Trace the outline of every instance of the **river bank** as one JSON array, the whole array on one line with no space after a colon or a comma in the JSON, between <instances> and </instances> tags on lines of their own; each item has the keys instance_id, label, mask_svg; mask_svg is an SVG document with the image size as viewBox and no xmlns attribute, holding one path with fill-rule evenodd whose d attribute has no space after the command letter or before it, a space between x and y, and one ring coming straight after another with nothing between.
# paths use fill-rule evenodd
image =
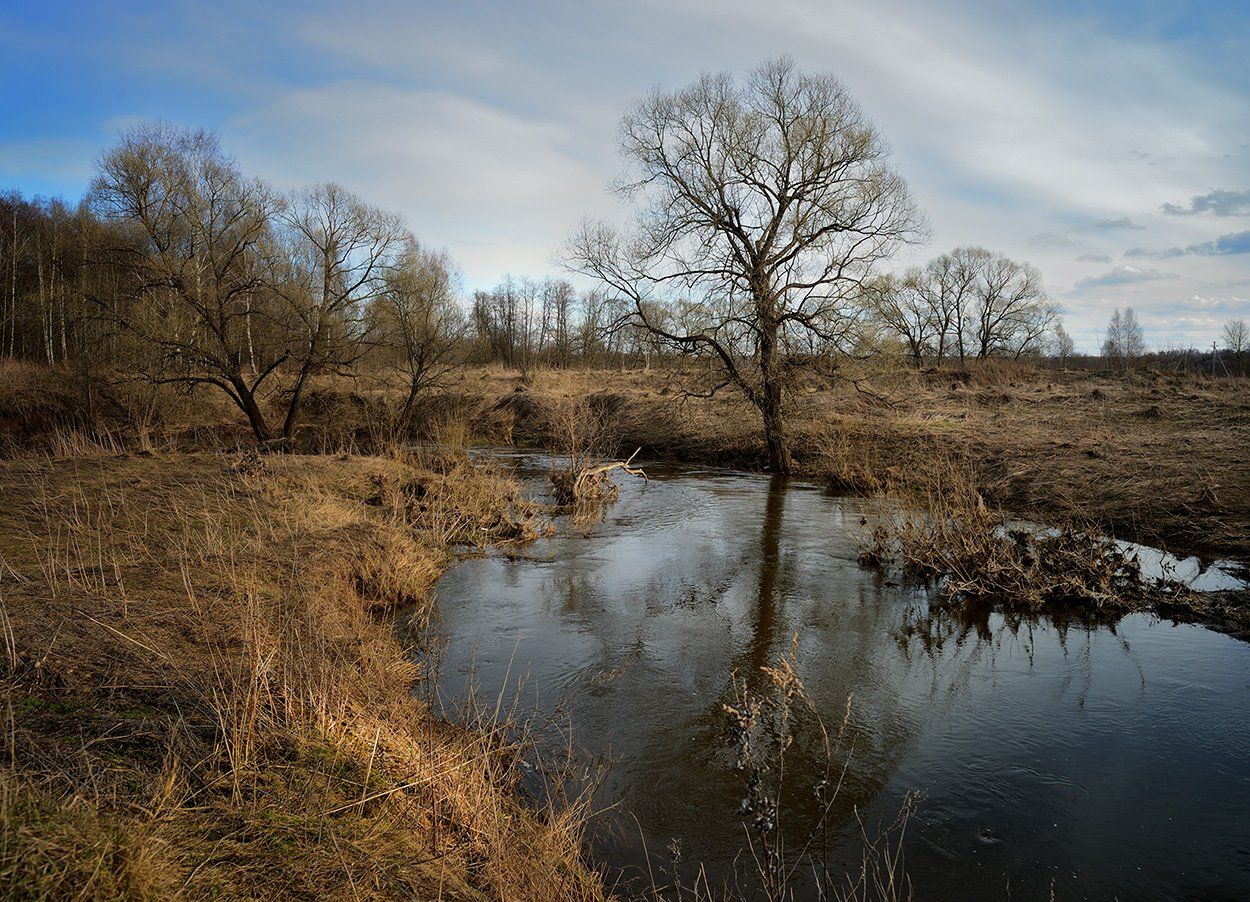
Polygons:
<instances>
[{"instance_id":1,"label":"river bank","mask_svg":"<svg viewBox=\"0 0 1250 902\"><path fill-rule=\"evenodd\" d=\"M74 456L24 457L0 462L0 598L3 612L5 709L0 787L0 893L6 897L265 897L507 899L601 898L600 882L581 856L582 809L535 809L517 790L523 751L506 728L463 729L438 718L415 691L434 676L420 650L402 646L392 626L396 608L429 611L431 585L453 558L452 547L524 540L544 528L542 520L506 476L453 457L269 456L116 452L82 446Z\"/></svg>"},{"instance_id":2,"label":"river bank","mask_svg":"<svg viewBox=\"0 0 1250 902\"><path fill-rule=\"evenodd\" d=\"M897 363L791 387L788 419L798 472L846 492L869 493L924 484L937 466L954 459L970 469L987 501L1020 518L1052 523L1078 519L1095 523L1107 534L1185 555L1243 560L1250 556L1250 383L1245 379L1143 372L1056 371L992 361L960 370L915 371ZM765 455L757 412L730 391L702 399L683 392L700 384L696 373L665 369L513 369L493 366L459 368L419 404L412 433L397 437L387 420L402 392L381 374L364 374L352 380L321 380L310 387L296 450L317 452L388 447L399 441L425 440L561 447L569 404L586 401L594 414L587 426L623 455L641 446L644 456L763 469ZM105 438L119 449L233 450L252 446L244 424L218 393L201 389L189 398L119 380L90 382L56 370L9 363L0 378L0 457L24 448L55 450L80 431Z\"/></svg>"},{"instance_id":3,"label":"river bank","mask_svg":"<svg viewBox=\"0 0 1250 902\"><path fill-rule=\"evenodd\" d=\"M862 374L862 380L800 385L793 390L789 417L798 472L844 491L868 493L923 484L938 463L953 459L968 465L987 501L1021 517L1049 523L1078 518L1096 523L1111 535L1185 555L1244 560L1250 553L1250 385L1243 379L1210 379L1154 373L1061 372L998 364L957 371L894 370ZM681 389L692 384L689 374L656 371L535 370L528 379L502 369L481 369L460 375L441 404L515 442L543 445L548 439L550 411L577 398L590 398L626 453L640 446L644 454L688 461L762 468L765 455L757 413L729 391L710 399L685 397Z\"/></svg>"}]
</instances>

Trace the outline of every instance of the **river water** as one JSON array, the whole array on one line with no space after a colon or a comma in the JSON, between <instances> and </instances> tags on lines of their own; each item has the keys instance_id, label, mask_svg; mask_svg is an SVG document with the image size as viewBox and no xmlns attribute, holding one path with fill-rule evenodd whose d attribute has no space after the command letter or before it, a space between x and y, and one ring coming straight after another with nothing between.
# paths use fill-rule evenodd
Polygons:
<instances>
[{"instance_id":1,"label":"river water","mask_svg":"<svg viewBox=\"0 0 1250 902\"><path fill-rule=\"evenodd\" d=\"M834 862L857 863L863 840L894 821L910 793L921 796L902 838L905 868L919 899L1250 899L1250 645L1206 629L1133 613L1111 627L931 616L926 592L858 565L866 502L766 476L674 465L651 465L649 482L621 479L621 497L596 524L560 523L556 537L516 550L463 561L437 584L439 627L446 641L439 691L444 699L508 696L522 708L560 724L544 742L572 741L585 756L611 762L596 795L595 854L615 874L661 883L672 878L669 845L681 845L677 871L687 883L700 861L713 880L752 883L747 820L735 814L744 793L723 705L733 700L732 673L762 690L761 666L774 663L797 642L798 670L817 711L832 729L850 717L835 755L847 770L829 821ZM818 810L814 789L826 767L810 713L795 716L796 741L787 755L782 817L792 849L808 835ZM548 461L516 454L505 457L537 489Z\"/></svg>"}]
</instances>

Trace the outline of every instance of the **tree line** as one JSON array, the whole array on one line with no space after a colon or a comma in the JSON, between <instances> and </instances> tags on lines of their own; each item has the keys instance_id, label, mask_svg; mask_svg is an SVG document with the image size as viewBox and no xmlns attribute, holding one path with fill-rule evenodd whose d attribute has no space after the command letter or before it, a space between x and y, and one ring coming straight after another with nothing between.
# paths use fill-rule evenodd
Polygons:
<instances>
[{"instance_id":1,"label":"tree line","mask_svg":"<svg viewBox=\"0 0 1250 902\"><path fill-rule=\"evenodd\" d=\"M366 368L397 373L406 387L395 417L406 428L421 396L458 365L495 360L518 368L649 361L660 350L645 332L622 323L622 303L600 289L578 293L567 280L512 278L463 302L459 269L448 253L423 246L400 218L329 182L283 193L243 172L211 132L150 123L131 130L102 155L88 193L74 208L59 200L27 199L16 193L0 194L0 355L104 374L110 370L162 384L211 386L229 398L264 445L291 441L309 388L319 375L350 375Z\"/></svg>"},{"instance_id":2,"label":"tree line","mask_svg":"<svg viewBox=\"0 0 1250 902\"><path fill-rule=\"evenodd\" d=\"M979 247L959 247L930 261L926 266L909 269L900 276L884 275L869 283L868 289L873 302L872 308L881 327L898 336L917 367L928 359L940 366L946 359L956 359L962 364L969 358L1008 357L1014 359L1042 354L1049 340L1064 338L1057 305L1048 299L1040 272L1031 265Z\"/></svg>"},{"instance_id":3,"label":"tree line","mask_svg":"<svg viewBox=\"0 0 1250 902\"><path fill-rule=\"evenodd\" d=\"M143 377L157 384L212 387L231 400L262 445L287 444L295 434L309 389L319 377L351 375L368 368L394 373L405 387L395 413L399 426L409 426L420 397L465 362L497 361L526 373L534 366L642 365L694 357L705 394L731 387L759 410L773 469L788 470L790 454L783 409L795 379L807 369L828 377L847 358L901 350L916 366L1001 357L1073 356L1073 345L1035 267L981 247L960 247L898 274L882 271L899 246L926 238L926 224L879 134L835 77L801 72L785 58L766 62L740 81L728 74L705 75L682 90L659 89L629 107L621 122L621 151L629 167L618 188L635 213L628 229L586 220L571 236L560 258L584 289L563 278L512 278L464 299L456 261L419 241L401 218L330 182L284 192L245 174L210 132L154 123L133 128L101 156L88 193L78 205L0 195L0 355ZM1131 309L1109 323L1104 354L1126 366L1145 349ZM1246 351L1244 323L1225 329L1239 369Z\"/></svg>"}]
</instances>

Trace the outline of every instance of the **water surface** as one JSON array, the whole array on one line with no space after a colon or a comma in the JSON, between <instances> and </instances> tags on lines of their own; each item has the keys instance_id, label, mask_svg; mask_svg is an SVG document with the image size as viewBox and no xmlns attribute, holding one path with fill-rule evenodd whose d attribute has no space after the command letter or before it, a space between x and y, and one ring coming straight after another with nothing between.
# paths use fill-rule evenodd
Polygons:
<instances>
[{"instance_id":1,"label":"water surface","mask_svg":"<svg viewBox=\"0 0 1250 902\"><path fill-rule=\"evenodd\" d=\"M825 721L836 726L852 698L847 740L837 753L849 762L832 821L835 856L852 862L858 854L860 820L872 831L894 818L909 792L923 795L905 837L906 868L920 898L1105 899L1250 898L1250 645L1208 630L1134 613L1112 627L1010 622L995 614L973 622L930 617L926 592L859 566L864 503L796 482L718 470L652 464L650 482L622 481L621 499L590 527L563 522L557 536L518 551L467 560L446 573L436 590L447 645L440 690L449 699L475 689L489 699L522 683L521 704L558 717L585 752L612 760L596 802L612 808L597 824L595 851L613 867L635 874L646 872L645 844L657 881L671 840L679 840L685 872L701 861L717 879L751 868L738 809L745 775L735 770L724 703L732 700L731 671L760 686L759 668L785 655L796 636L800 674ZM825 764L810 736L800 736L787 763L787 829L802 840L816 811L813 790ZM540 476L544 460L514 455L521 475Z\"/></svg>"}]
</instances>

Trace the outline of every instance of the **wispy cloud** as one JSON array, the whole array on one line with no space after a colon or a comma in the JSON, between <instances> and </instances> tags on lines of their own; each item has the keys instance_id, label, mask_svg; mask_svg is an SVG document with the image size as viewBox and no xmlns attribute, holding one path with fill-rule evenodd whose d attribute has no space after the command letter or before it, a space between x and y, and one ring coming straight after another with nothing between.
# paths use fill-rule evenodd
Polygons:
<instances>
[{"instance_id":1,"label":"wispy cloud","mask_svg":"<svg viewBox=\"0 0 1250 902\"><path fill-rule=\"evenodd\" d=\"M490 285L507 271L538 275L582 215L629 216L603 188L619 170L615 124L624 106L657 84L680 87L703 71L744 73L755 62L786 52L805 70L832 70L890 142L899 167L934 226L934 244L904 250L900 267L960 244L982 244L1039 265L1051 286L1070 286L1092 274L1120 287L1072 296L1066 323L1081 347L1092 347L1112 305L1172 304L1192 293L1221 297L1246 276L1246 259L1218 217L1246 214L1241 190L1250 187L1250 154L1243 128L1250 114L1250 72L1244 65L1250 6L1129 0L1081 5L1029 0L992 6L970 0L777 0L768 8L750 0L646 0L625 4L535 0L530 3L404 3L393 0L257 4L252 0L218 0L210 6L169 3L158 17L108 4L76 4L75 15L43 15L53 4L0 4L0 84L18 84L57 59L57 72L15 93L0 119L0 187L75 195L84 188L109 120L119 116L157 117L216 128L247 170L282 185L331 178L406 216L420 238L447 247L463 266L468 289ZM1115 275L1112 261L1163 267L1178 274L1172 281ZM82 148L62 153L46 141L81 140Z\"/></svg>"},{"instance_id":2,"label":"wispy cloud","mask_svg":"<svg viewBox=\"0 0 1250 902\"><path fill-rule=\"evenodd\" d=\"M1187 203L1165 203L1160 208L1163 213L1176 216L1186 216L1204 214L1220 216L1250 215L1250 191L1214 190L1206 194L1193 196Z\"/></svg>"},{"instance_id":3,"label":"wispy cloud","mask_svg":"<svg viewBox=\"0 0 1250 902\"><path fill-rule=\"evenodd\" d=\"M1119 218L1098 220L1079 227L1080 231L1094 232L1120 230L1144 230L1145 226L1135 223L1127 215Z\"/></svg>"},{"instance_id":4,"label":"wispy cloud","mask_svg":"<svg viewBox=\"0 0 1250 902\"><path fill-rule=\"evenodd\" d=\"M1081 243L1066 233L1052 232L1035 233L1029 240L1029 244L1034 247L1046 249L1058 249L1076 247Z\"/></svg>"},{"instance_id":5,"label":"wispy cloud","mask_svg":"<svg viewBox=\"0 0 1250 902\"><path fill-rule=\"evenodd\" d=\"M1217 297L1194 294L1178 305L1185 308L1201 310L1213 314L1218 314L1231 316L1244 315L1250 308L1250 299L1232 296L1228 297Z\"/></svg>"},{"instance_id":6,"label":"wispy cloud","mask_svg":"<svg viewBox=\"0 0 1250 902\"><path fill-rule=\"evenodd\" d=\"M1166 273L1153 269L1146 270L1130 265L1120 265L1103 274L1084 278L1077 282L1075 288L1079 290L1100 287L1110 287L1175 278L1174 274Z\"/></svg>"},{"instance_id":7,"label":"wispy cloud","mask_svg":"<svg viewBox=\"0 0 1250 902\"><path fill-rule=\"evenodd\" d=\"M1125 251L1124 257L1131 259L1162 259L1175 258L1189 255L1204 256L1228 256L1250 254L1250 230L1241 232L1224 234L1212 240L1191 244L1184 248L1175 246L1170 248L1155 250L1137 247Z\"/></svg>"},{"instance_id":8,"label":"wispy cloud","mask_svg":"<svg viewBox=\"0 0 1250 902\"><path fill-rule=\"evenodd\" d=\"M1179 247L1173 247L1160 250L1155 250L1139 247L1127 249L1122 256L1129 259L1165 259L1185 256L1185 250Z\"/></svg>"},{"instance_id":9,"label":"wispy cloud","mask_svg":"<svg viewBox=\"0 0 1250 902\"><path fill-rule=\"evenodd\" d=\"M1075 247L1083 243L1083 237L1102 233L1131 230L1145 230L1145 226L1136 223L1128 216L1107 218L1086 222L1061 231L1048 231L1035 234L1028 241L1034 247L1051 250ZM1088 255L1083 255L1079 260Z\"/></svg>"}]
</instances>

